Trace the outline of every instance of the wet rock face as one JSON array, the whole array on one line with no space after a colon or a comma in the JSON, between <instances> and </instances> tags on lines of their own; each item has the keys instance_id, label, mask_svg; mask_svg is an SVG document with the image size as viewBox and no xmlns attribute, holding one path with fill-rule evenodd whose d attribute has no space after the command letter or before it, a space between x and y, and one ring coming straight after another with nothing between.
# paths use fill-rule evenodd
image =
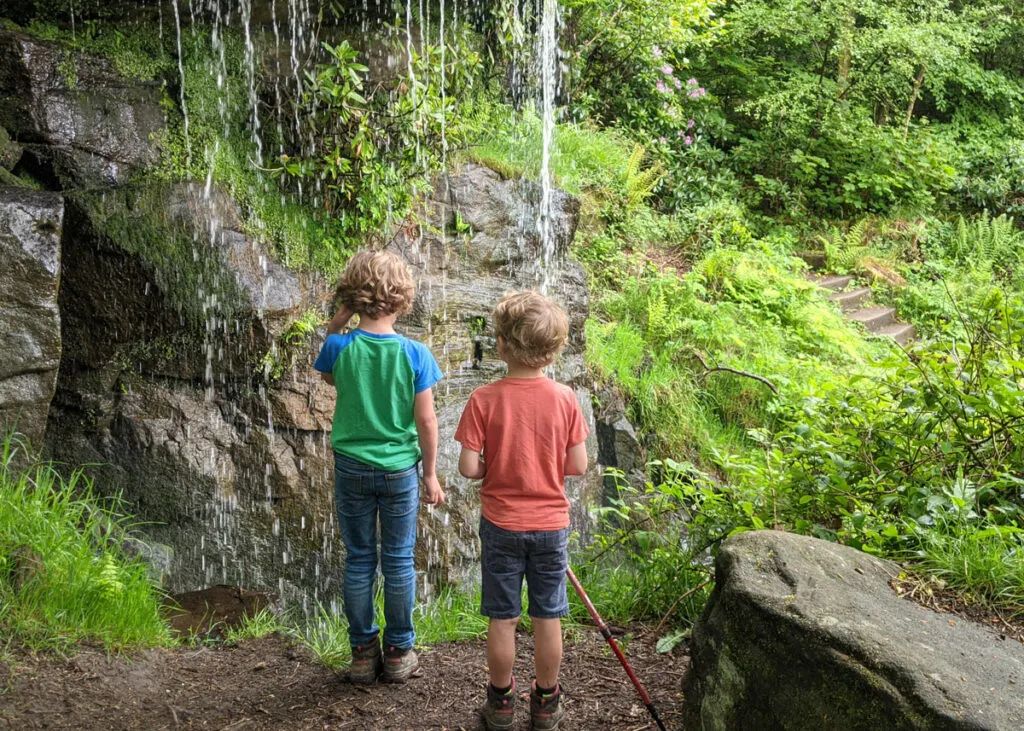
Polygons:
<instances>
[{"instance_id":1,"label":"wet rock face","mask_svg":"<svg viewBox=\"0 0 1024 731\"><path fill-rule=\"evenodd\" d=\"M220 583L269 588L289 599L328 603L338 597L343 557L333 506L333 457L329 439L336 395L311 369L323 337L288 344L289 326L309 308L328 315L333 282L288 271L241 232L238 213L224 194L205 196L194 186L177 186L146 197L146 207L130 200L101 208L73 202L74 234L65 237L66 279L62 292L67 348L48 432L51 453L66 463L99 463L93 472L100 490L122 493L158 550L167 589L180 592ZM504 375L504 365L496 360L490 320L493 307L504 291L537 285L545 275L570 315L574 336L554 375L574 387L592 431L588 444L592 472L568 481L575 530L589 534L588 507L600 500L596 438L583 357L582 328L588 310L585 279L578 265L564 260L542 272L536 222L538 191L469 165L427 203L430 224L396 237L393 246L411 262L418 280L416 307L397 329L430 345L446 374L436 393L441 445L438 470L450 496L447 506L421 512L417 562L420 589L477 580L479 488L457 475L458 447L452 436L471 390ZM183 259L139 240L153 204L164 213L169 231L188 221L186 261L196 260L197 271L182 272ZM557 245L563 253L575 230L576 201L557 196ZM199 299L199 310L178 296L187 286ZM126 240L110 232L132 232Z\"/></svg>"},{"instance_id":2,"label":"wet rock face","mask_svg":"<svg viewBox=\"0 0 1024 731\"><path fill-rule=\"evenodd\" d=\"M981 626L930 610L896 595L888 583L900 567L845 546L787 533L763 531L739 534L724 542L716 562L716 587L701 619L694 628L691 671L686 683L686 727L712 730L788 728L843 729L981 729L1007 731L1024 727L1024 648Z\"/></svg>"},{"instance_id":3,"label":"wet rock face","mask_svg":"<svg viewBox=\"0 0 1024 731\"><path fill-rule=\"evenodd\" d=\"M49 416L47 442L50 455L67 464L90 463L98 491L125 496L128 511L147 525L143 529L159 560L154 568L170 591L182 591L219 583L269 587L292 599L301 592L318 599L337 573L330 484L323 438L330 428L334 391L311 377L312 348L278 351L280 333L307 308L321 307L319 282L303 280L280 266L266 250L240 233L240 215L228 197L215 190L208 200L191 185L135 190L118 189L95 199L69 196L70 225L64 239L65 275L60 298L67 347L61 366L59 388ZM268 380L264 360L285 372L279 382Z\"/></svg>"},{"instance_id":4,"label":"wet rock face","mask_svg":"<svg viewBox=\"0 0 1024 731\"><path fill-rule=\"evenodd\" d=\"M0 340L0 431L16 426L34 445L42 445L48 409L55 390L61 351L60 320L57 297L61 271L60 241L65 207L59 195L0 186Z\"/></svg>"},{"instance_id":5,"label":"wet rock face","mask_svg":"<svg viewBox=\"0 0 1024 731\"><path fill-rule=\"evenodd\" d=\"M66 49L58 43L38 40L22 34L0 29L0 123L25 149L23 164L34 173L64 188L102 186L123 182L131 171L157 161L156 140L164 127L164 117L160 105L161 92L159 84L135 82L121 77L111 62L103 58Z\"/></svg>"}]
</instances>

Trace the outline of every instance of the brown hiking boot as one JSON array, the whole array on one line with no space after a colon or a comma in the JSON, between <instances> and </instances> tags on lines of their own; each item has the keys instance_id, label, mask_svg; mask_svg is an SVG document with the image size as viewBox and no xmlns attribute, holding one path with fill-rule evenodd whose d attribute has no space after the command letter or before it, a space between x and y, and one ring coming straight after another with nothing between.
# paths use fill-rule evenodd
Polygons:
<instances>
[{"instance_id":1,"label":"brown hiking boot","mask_svg":"<svg viewBox=\"0 0 1024 731\"><path fill-rule=\"evenodd\" d=\"M412 677L418 677L419 664L416 653L411 649L402 650L394 647L388 647L385 654L383 676L384 682L402 683Z\"/></svg>"},{"instance_id":2,"label":"brown hiking boot","mask_svg":"<svg viewBox=\"0 0 1024 731\"><path fill-rule=\"evenodd\" d=\"M500 692L489 683L487 687L487 701L481 710L484 726L489 731L513 728L515 723L515 707L516 701L515 682L513 677L511 687L507 693Z\"/></svg>"},{"instance_id":3,"label":"brown hiking boot","mask_svg":"<svg viewBox=\"0 0 1024 731\"><path fill-rule=\"evenodd\" d=\"M559 684L557 685L553 694L543 696L537 691L536 681L532 687L530 698L531 728L535 731L554 731L558 729L565 714L561 701L562 692Z\"/></svg>"},{"instance_id":4,"label":"brown hiking boot","mask_svg":"<svg viewBox=\"0 0 1024 731\"><path fill-rule=\"evenodd\" d=\"M374 640L360 647L353 647L349 678L352 683L369 684L375 683L383 669L383 664L379 639L374 637Z\"/></svg>"}]
</instances>

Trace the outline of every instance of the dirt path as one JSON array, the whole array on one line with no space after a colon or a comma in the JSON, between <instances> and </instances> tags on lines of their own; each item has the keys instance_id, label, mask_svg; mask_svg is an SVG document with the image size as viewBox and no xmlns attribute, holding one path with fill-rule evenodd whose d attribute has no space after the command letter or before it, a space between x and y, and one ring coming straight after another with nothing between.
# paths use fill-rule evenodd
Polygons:
<instances>
[{"instance_id":1,"label":"dirt path","mask_svg":"<svg viewBox=\"0 0 1024 731\"><path fill-rule=\"evenodd\" d=\"M404 685L352 686L312 660L305 650L280 637L243 642L236 647L149 651L128 657L109 658L100 651L85 650L67 661L48 657L18 657L9 665L0 662L0 729L147 729L215 729L237 731L257 729L479 729L477 709L481 702L486 678L484 643L474 642L436 646L420 654L423 676ZM624 672L596 633L588 632L566 644L563 678L568 716L564 729L642 729L654 727ZM681 707L680 685L688 659L678 648L673 655L658 655L653 650L654 639L639 634L628 643L626 654L671 729ZM532 637L520 634L517 678L523 689L530 680ZM529 729L528 702L520 702L517 711L518 729Z\"/></svg>"}]
</instances>

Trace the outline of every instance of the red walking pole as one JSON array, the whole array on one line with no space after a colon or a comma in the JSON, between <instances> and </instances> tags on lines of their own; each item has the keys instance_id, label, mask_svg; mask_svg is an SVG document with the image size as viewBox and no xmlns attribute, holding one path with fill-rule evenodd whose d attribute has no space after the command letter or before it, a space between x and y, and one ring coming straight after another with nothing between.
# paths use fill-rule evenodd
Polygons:
<instances>
[{"instance_id":1,"label":"red walking pole","mask_svg":"<svg viewBox=\"0 0 1024 731\"><path fill-rule=\"evenodd\" d=\"M652 700L645 690L612 636L611 632L595 608L570 567L567 567L567 575L601 633L619 660L636 689L650 714L661 731L667 731L659 716Z\"/></svg>"}]
</instances>

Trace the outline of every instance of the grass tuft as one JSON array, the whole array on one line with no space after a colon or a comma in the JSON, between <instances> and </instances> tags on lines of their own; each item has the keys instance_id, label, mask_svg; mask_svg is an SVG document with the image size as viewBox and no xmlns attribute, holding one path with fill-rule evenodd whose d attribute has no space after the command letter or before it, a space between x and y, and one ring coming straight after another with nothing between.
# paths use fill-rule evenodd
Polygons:
<instances>
[{"instance_id":1,"label":"grass tuft","mask_svg":"<svg viewBox=\"0 0 1024 731\"><path fill-rule=\"evenodd\" d=\"M97 642L109 649L171 645L169 629L161 615L159 596L142 561L127 557L122 549L130 528L116 500L102 500L93 494L91 481L78 469L65 480L50 463L39 463L20 469L14 462L24 458L16 436L6 435L0 455L0 607L0 632L32 650L66 650L81 642Z\"/></svg>"}]
</instances>

